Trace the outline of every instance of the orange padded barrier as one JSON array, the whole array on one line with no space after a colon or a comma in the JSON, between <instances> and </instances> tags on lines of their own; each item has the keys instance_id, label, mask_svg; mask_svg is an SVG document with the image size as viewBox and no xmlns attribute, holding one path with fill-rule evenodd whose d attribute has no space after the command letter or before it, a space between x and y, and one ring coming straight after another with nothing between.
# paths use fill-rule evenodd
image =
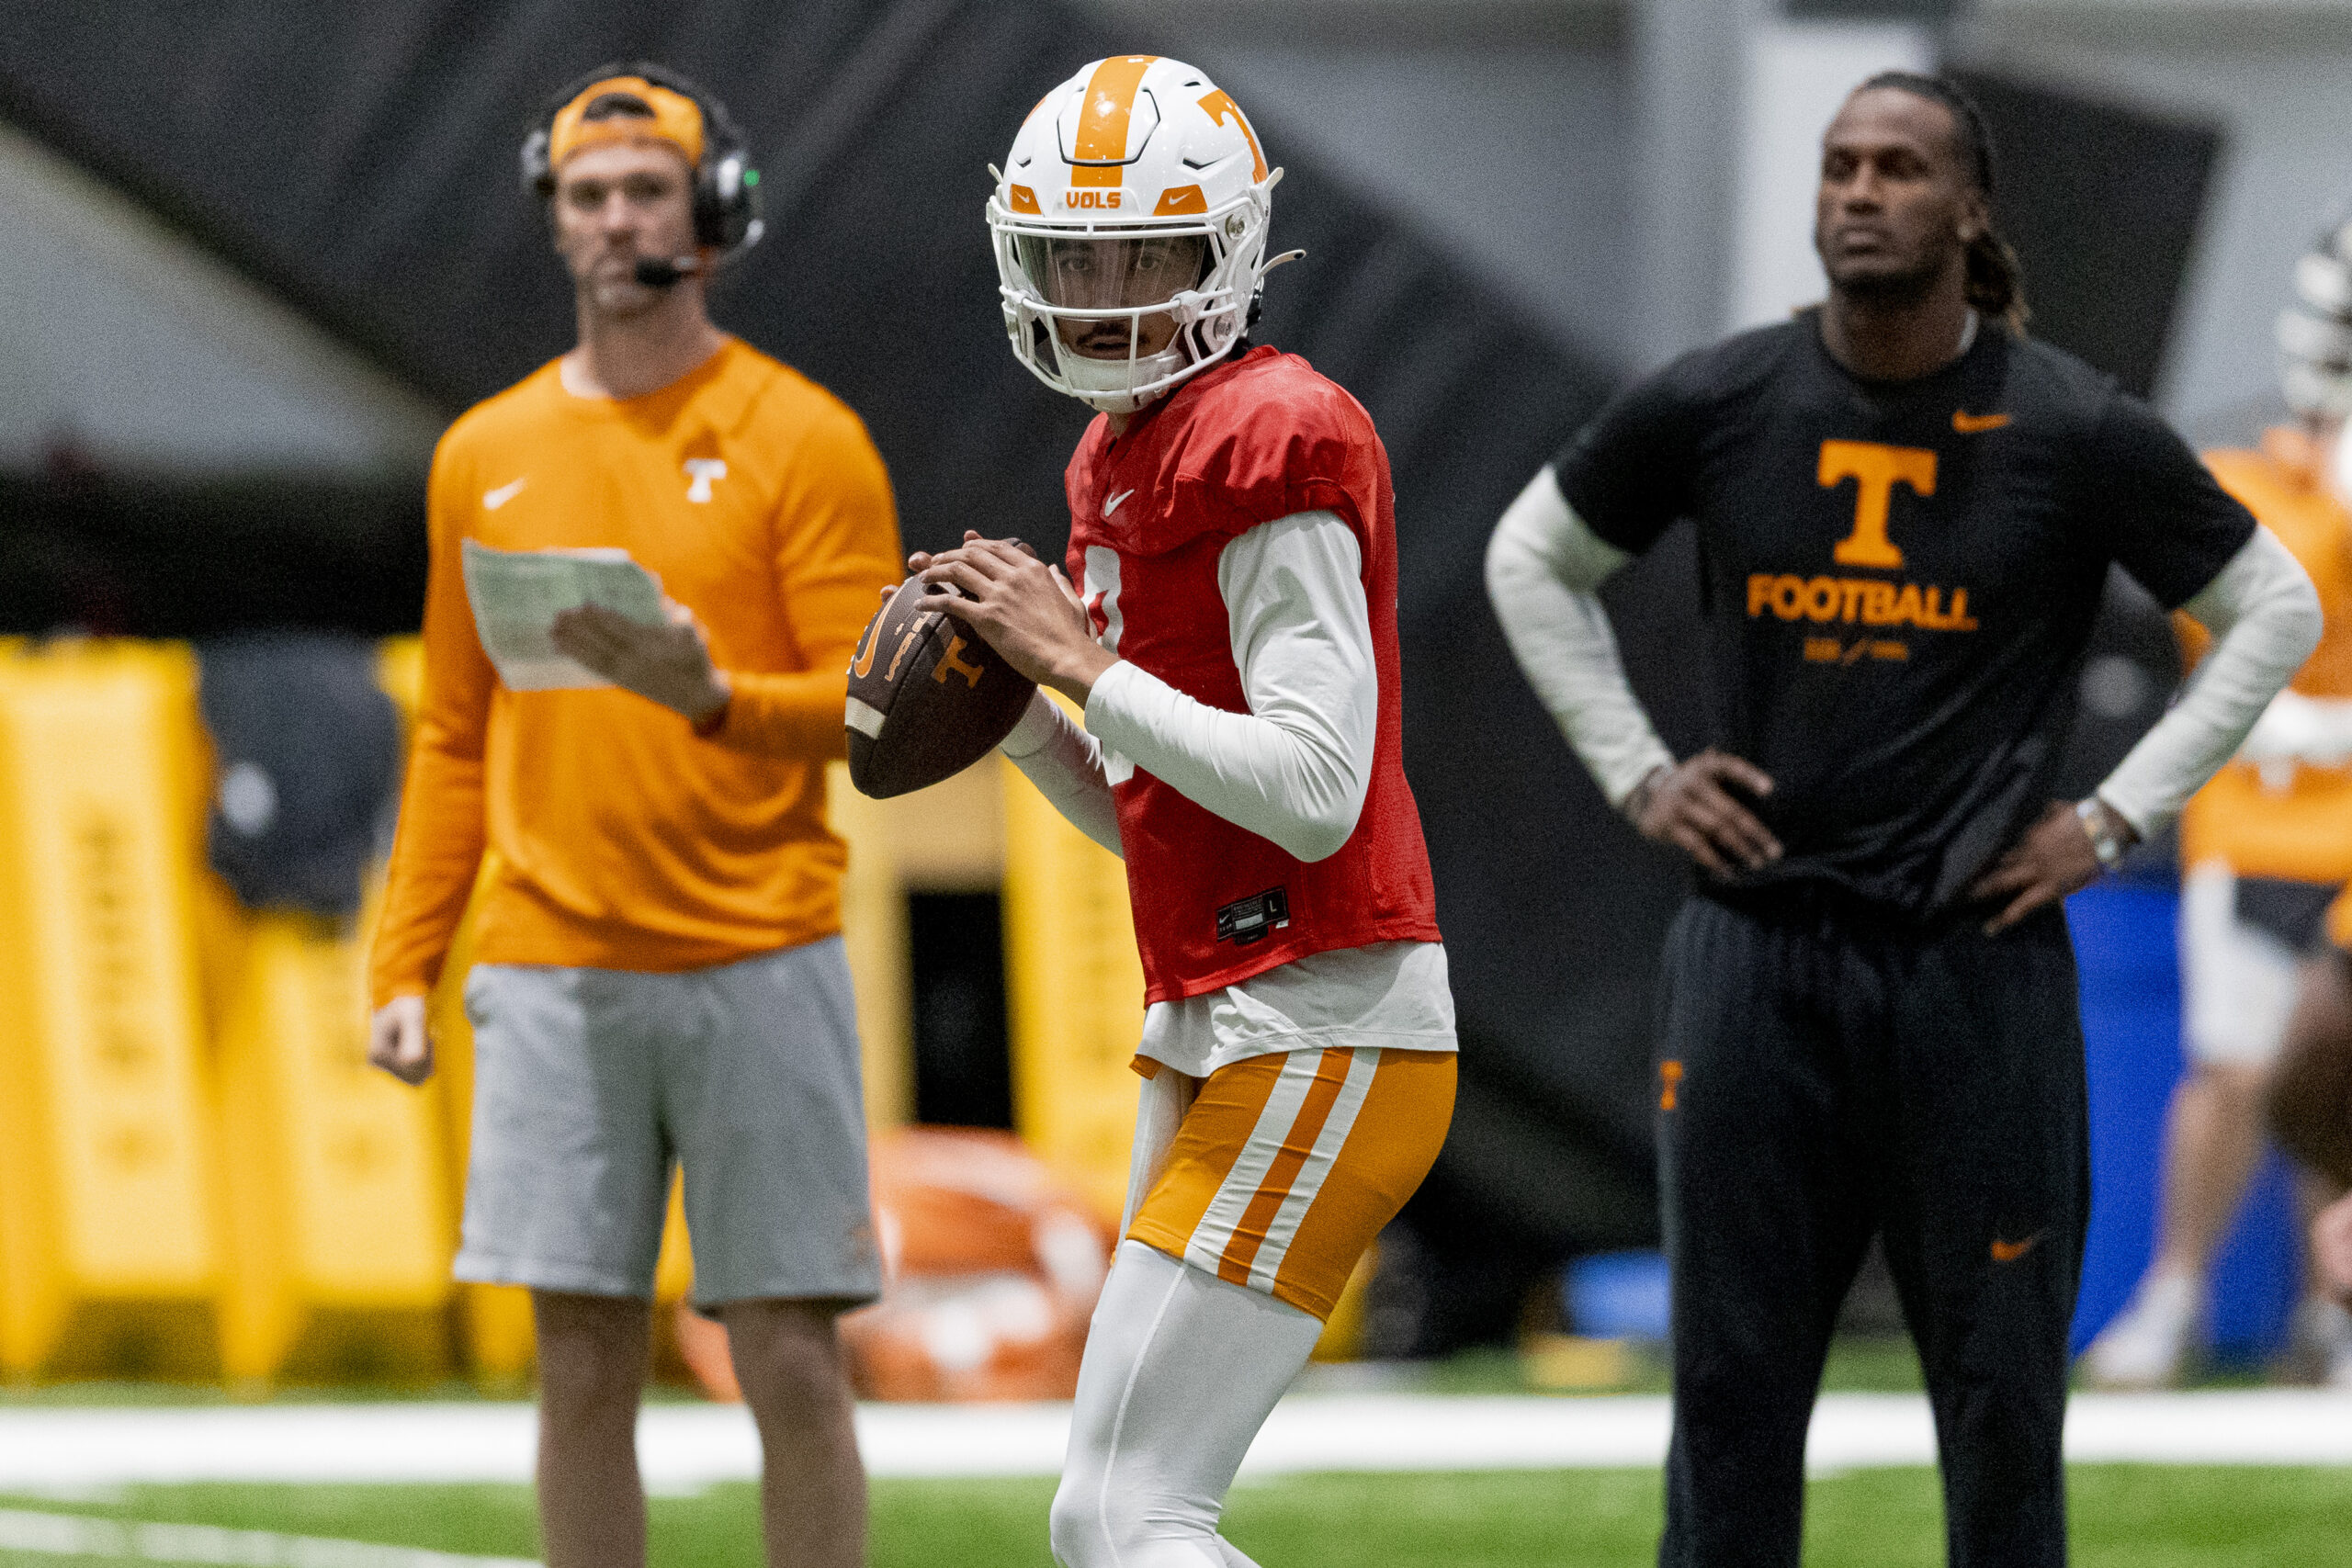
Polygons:
<instances>
[{"instance_id":1,"label":"orange padded barrier","mask_svg":"<svg viewBox=\"0 0 2352 1568\"><path fill-rule=\"evenodd\" d=\"M447 1369L449 1260L454 1246L437 1082L413 1090L368 1065L363 944L352 934L301 915L270 913L252 919L238 985L220 1039L218 1061L224 1171L232 1246L222 1328L224 1370L233 1378L319 1381L411 1380L434 1376Z\"/></svg>"},{"instance_id":2,"label":"orange padded barrier","mask_svg":"<svg viewBox=\"0 0 2352 1568\"><path fill-rule=\"evenodd\" d=\"M194 942L193 890L203 797L194 659L185 648L92 642L0 652L0 1369L10 1374L207 1375L219 1368L214 1303L221 1279L209 1120L201 1086L202 1018Z\"/></svg>"}]
</instances>

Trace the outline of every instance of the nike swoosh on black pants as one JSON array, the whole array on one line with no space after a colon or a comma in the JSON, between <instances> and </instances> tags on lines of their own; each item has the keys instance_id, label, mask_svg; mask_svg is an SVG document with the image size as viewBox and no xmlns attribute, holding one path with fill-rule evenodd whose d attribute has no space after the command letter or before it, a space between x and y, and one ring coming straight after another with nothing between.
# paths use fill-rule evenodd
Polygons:
<instances>
[{"instance_id":1,"label":"nike swoosh on black pants","mask_svg":"<svg viewBox=\"0 0 2352 1568\"><path fill-rule=\"evenodd\" d=\"M1795 1568L1799 1562L1805 1435L1831 1332L1871 1235L1878 1233L1921 1356L1942 1455L1951 1568L2055 1568L2066 1560L2062 1439L2068 1348L2089 1200L2086 1091L2074 956L2061 912L2047 909L1997 938L1981 934L1981 912L1923 927L1798 887L1735 906L1702 895L1685 904L1668 940L1662 985L1662 1059L1680 1063L1670 1106L1659 1111L1662 1198L1673 1281L1674 1425L1661 1568Z\"/></svg>"}]
</instances>

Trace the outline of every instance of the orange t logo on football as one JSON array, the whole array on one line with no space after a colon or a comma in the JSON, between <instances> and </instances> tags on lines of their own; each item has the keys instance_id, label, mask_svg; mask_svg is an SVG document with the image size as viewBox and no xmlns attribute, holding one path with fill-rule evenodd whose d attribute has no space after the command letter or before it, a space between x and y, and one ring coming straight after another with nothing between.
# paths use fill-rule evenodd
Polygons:
<instances>
[{"instance_id":1,"label":"orange t logo on football","mask_svg":"<svg viewBox=\"0 0 2352 1568\"><path fill-rule=\"evenodd\" d=\"M931 679L943 684L951 671L964 676L967 688L976 688L984 674L983 668L967 661L960 657L967 643L961 636L952 637L949 646L933 669Z\"/></svg>"},{"instance_id":2,"label":"orange t logo on football","mask_svg":"<svg viewBox=\"0 0 2352 1568\"><path fill-rule=\"evenodd\" d=\"M1832 490L1849 479L1857 482L1854 530L1833 548L1834 560L1842 565L1900 570L1905 558L1887 536L1892 491L1897 482L1906 485L1922 497L1935 494L1938 454L1931 450L1854 441L1828 440L1821 444L1817 483Z\"/></svg>"}]
</instances>

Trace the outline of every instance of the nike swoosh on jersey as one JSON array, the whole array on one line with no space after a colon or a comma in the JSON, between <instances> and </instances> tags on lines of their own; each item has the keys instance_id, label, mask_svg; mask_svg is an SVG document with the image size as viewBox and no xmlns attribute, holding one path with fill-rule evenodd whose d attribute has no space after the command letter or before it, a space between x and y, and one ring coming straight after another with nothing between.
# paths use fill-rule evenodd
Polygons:
<instances>
[{"instance_id":1,"label":"nike swoosh on jersey","mask_svg":"<svg viewBox=\"0 0 2352 1568\"><path fill-rule=\"evenodd\" d=\"M2009 1242L1995 1238L1990 1245L1991 1257L1996 1263L2004 1264L2013 1263L2022 1258L2037 1245L2044 1233L2037 1233L2019 1241Z\"/></svg>"},{"instance_id":2,"label":"nike swoosh on jersey","mask_svg":"<svg viewBox=\"0 0 2352 1568\"><path fill-rule=\"evenodd\" d=\"M1133 488L1105 500L1102 513L1107 519L1123 502L1134 493Z\"/></svg>"},{"instance_id":3,"label":"nike swoosh on jersey","mask_svg":"<svg viewBox=\"0 0 2352 1568\"><path fill-rule=\"evenodd\" d=\"M1963 434L1985 433L2002 428L2010 423L2012 416L2005 412L1984 414L1972 414L1956 410L1952 416L1952 426L1956 432Z\"/></svg>"},{"instance_id":4,"label":"nike swoosh on jersey","mask_svg":"<svg viewBox=\"0 0 2352 1568\"><path fill-rule=\"evenodd\" d=\"M486 510L496 511L510 501L524 489L527 481L527 476L485 492L482 498L483 506Z\"/></svg>"}]
</instances>

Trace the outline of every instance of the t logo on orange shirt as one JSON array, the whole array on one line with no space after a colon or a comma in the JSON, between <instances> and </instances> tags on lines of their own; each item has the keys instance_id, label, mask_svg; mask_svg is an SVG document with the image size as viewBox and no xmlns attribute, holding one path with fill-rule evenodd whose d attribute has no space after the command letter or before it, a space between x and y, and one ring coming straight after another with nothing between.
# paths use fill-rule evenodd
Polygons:
<instances>
[{"instance_id":1,"label":"t logo on orange shirt","mask_svg":"<svg viewBox=\"0 0 2352 1568\"><path fill-rule=\"evenodd\" d=\"M1817 483L1833 489L1849 478L1858 483L1854 530L1834 547L1834 559L1841 565L1899 570L1905 560L1902 551L1890 541L1887 534L1892 491L1897 482L1906 485L1922 497L1935 494L1938 454L1931 450L1853 441L1829 440L1821 443Z\"/></svg>"}]
</instances>

